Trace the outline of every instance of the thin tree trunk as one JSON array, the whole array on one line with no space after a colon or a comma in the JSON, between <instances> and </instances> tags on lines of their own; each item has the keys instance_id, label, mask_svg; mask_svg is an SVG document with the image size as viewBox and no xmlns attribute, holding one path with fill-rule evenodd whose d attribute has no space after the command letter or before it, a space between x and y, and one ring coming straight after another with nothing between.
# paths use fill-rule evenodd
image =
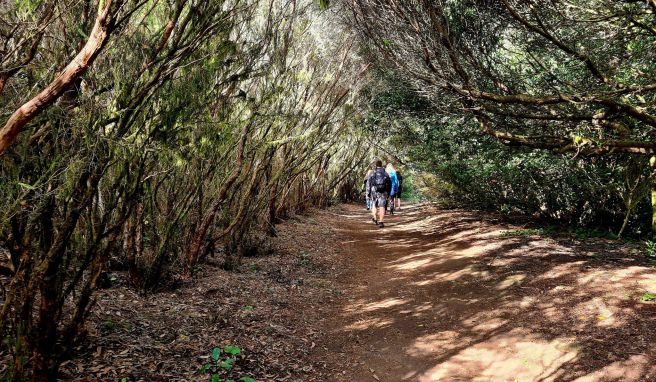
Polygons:
<instances>
[{"instance_id":1,"label":"thin tree trunk","mask_svg":"<svg viewBox=\"0 0 656 382\"><path fill-rule=\"evenodd\" d=\"M650 158L650 190L651 194L652 216L652 237L656 240L656 156Z\"/></svg>"},{"instance_id":2,"label":"thin tree trunk","mask_svg":"<svg viewBox=\"0 0 656 382\"><path fill-rule=\"evenodd\" d=\"M49 85L33 98L23 105L12 114L0 131L0 155L3 155L16 140L22 129L32 120L44 110L52 104L80 77L86 72L108 41L113 25L110 15L110 11L113 7L114 0L108 0L100 3L94 26L85 45L75 57Z\"/></svg>"},{"instance_id":3,"label":"thin tree trunk","mask_svg":"<svg viewBox=\"0 0 656 382\"><path fill-rule=\"evenodd\" d=\"M220 207L226 199L229 190L238 178L241 172L243 164L245 147L249 129L249 125L245 124L242 130L239 143L237 150L236 161L233 171L224 184L219 194L203 217L193 236L189 251L187 257L187 273L190 274L198 259L203 242L210 225L214 219Z\"/></svg>"}]
</instances>

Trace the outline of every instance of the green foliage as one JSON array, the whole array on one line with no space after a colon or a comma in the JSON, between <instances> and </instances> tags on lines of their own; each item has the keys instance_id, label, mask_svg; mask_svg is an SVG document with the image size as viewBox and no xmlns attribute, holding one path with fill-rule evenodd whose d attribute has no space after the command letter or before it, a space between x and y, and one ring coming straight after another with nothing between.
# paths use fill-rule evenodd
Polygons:
<instances>
[{"instance_id":1,"label":"green foliage","mask_svg":"<svg viewBox=\"0 0 656 382\"><path fill-rule=\"evenodd\" d=\"M221 349L217 347L213 349L212 354L212 359L216 362L219 360L221 352Z\"/></svg>"},{"instance_id":2,"label":"green foliage","mask_svg":"<svg viewBox=\"0 0 656 382\"><path fill-rule=\"evenodd\" d=\"M641 296L641 300L645 302L653 301L656 300L656 295L653 294L648 292L646 292Z\"/></svg>"},{"instance_id":3,"label":"green foliage","mask_svg":"<svg viewBox=\"0 0 656 382\"><path fill-rule=\"evenodd\" d=\"M444 115L444 111L418 95L392 71L378 73L380 82L371 90L374 94L365 126L373 135L383 137L394 152L413 165L412 176L405 181L407 192L414 187L424 197L436 200L447 206L475 208L530 215L573 226L572 233L580 237L615 237L609 231L618 231L626 212L625 202L629 188L628 178L644 175L648 167L643 159L635 163L626 156L572 160L570 156L507 146L490 136L480 134L480 127L474 119L455 115ZM635 236L649 232L650 206L645 193L638 193L632 201L634 208L630 213L629 226Z\"/></svg>"},{"instance_id":4,"label":"green foliage","mask_svg":"<svg viewBox=\"0 0 656 382\"><path fill-rule=\"evenodd\" d=\"M17 8L18 12L30 14L34 13L35 9L41 5L43 1L44 0L15 0L15 4Z\"/></svg>"},{"instance_id":5,"label":"green foliage","mask_svg":"<svg viewBox=\"0 0 656 382\"><path fill-rule=\"evenodd\" d=\"M645 251L645 255L650 259L656 260L656 241L649 240L644 243Z\"/></svg>"},{"instance_id":6,"label":"green foliage","mask_svg":"<svg viewBox=\"0 0 656 382\"><path fill-rule=\"evenodd\" d=\"M301 252L298 256L297 261L299 265L304 266L309 266L313 263L312 262L311 254L310 254L306 252Z\"/></svg>"},{"instance_id":7,"label":"green foliage","mask_svg":"<svg viewBox=\"0 0 656 382\"><path fill-rule=\"evenodd\" d=\"M239 355L241 354L241 350L239 347L231 345L229 345L224 348L224 352L228 354L235 355Z\"/></svg>"},{"instance_id":8,"label":"green foliage","mask_svg":"<svg viewBox=\"0 0 656 382\"><path fill-rule=\"evenodd\" d=\"M213 348L211 354L212 363L207 363L201 366L199 370L199 375L205 375L210 374L210 381L213 382L222 381L222 378L226 378L226 382L235 381L235 378L240 378L239 381L250 382L255 382L255 379L249 376L243 376L236 366L241 354L241 348L233 345L228 345L222 349L218 347Z\"/></svg>"},{"instance_id":9,"label":"green foliage","mask_svg":"<svg viewBox=\"0 0 656 382\"><path fill-rule=\"evenodd\" d=\"M407 171L403 173L403 187L402 192L400 196L402 200L413 203L421 201L421 195L415 184L415 175Z\"/></svg>"},{"instance_id":10,"label":"green foliage","mask_svg":"<svg viewBox=\"0 0 656 382\"><path fill-rule=\"evenodd\" d=\"M317 0L317 3L320 9L323 10L327 10L330 6L330 0Z\"/></svg>"},{"instance_id":11,"label":"green foliage","mask_svg":"<svg viewBox=\"0 0 656 382\"><path fill-rule=\"evenodd\" d=\"M115 321L111 320L106 320L101 323L103 329L109 332L111 332L115 330L117 326L117 324Z\"/></svg>"},{"instance_id":12,"label":"green foliage","mask_svg":"<svg viewBox=\"0 0 656 382\"><path fill-rule=\"evenodd\" d=\"M126 284L145 294L166 286L181 273L191 277L206 258L219 258L226 269L238 266L244 257L271 254L270 236L275 235L275 223L312 206L325 207L329 202L353 197L354 173L368 150L366 135L359 130L354 84L357 73L342 59L350 57L345 34L331 20L333 12L318 12L310 1L293 8L284 2L246 1L113 1L105 26L120 20L120 27L109 28L106 44L91 66L65 93L26 125L0 163L0 259L3 269L21 269L6 286L6 292L15 298L3 300L2 337L24 338L25 344L12 343L8 353L18 364L25 354L53 369L82 342L85 314L93 299L96 275L112 267L127 271ZM93 26L98 3L14 0L2 4L2 31L0 39L8 54L0 62L0 72L9 85L0 90L0 113L5 119L53 80L53 75L66 66ZM222 370L239 367L225 358L212 366ZM21 379L42 380L45 376L30 376L31 364ZM109 321L100 325L103 331L116 330L117 325ZM238 357L238 349L228 348L224 357ZM322 0L318 4L325 10L331 2ZM308 27L325 23L329 28Z\"/></svg>"}]
</instances>

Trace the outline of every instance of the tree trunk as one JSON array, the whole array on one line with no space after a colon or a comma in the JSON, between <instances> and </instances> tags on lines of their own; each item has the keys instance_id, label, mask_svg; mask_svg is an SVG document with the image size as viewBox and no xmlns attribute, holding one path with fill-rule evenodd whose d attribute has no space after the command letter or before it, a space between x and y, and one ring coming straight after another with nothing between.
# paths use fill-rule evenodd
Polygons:
<instances>
[{"instance_id":1,"label":"tree trunk","mask_svg":"<svg viewBox=\"0 0 656 382\"><path fill-rule=\"evenodd\" d=\"M226 199L228 192L239 176L243 166L245 146L249 130L249 125L245 124L241 132L240 140L237 148L236 161L233 171L222 187L218 196L210 206L193 235L189 251L187 255L187 274L191 275L193 268L196 264L207 232L217 213L220 207Z\"/></svg>"},{"instance_id":2,"label":"tree trunk","mask_svg":"<svg viewBox=\"0 0 656 382\"><path fill-rule=\"evenodd\" d=\"M650 188L651 194L652 216L652 237L656 240L656 156L650 158Z\"/></svg>"},{"instance_id":3,"label":"tree trunk","mask_svg":"<svg viewBox=\"0 0 656 382\"><path fill-rule=\"evenodd\" d=\"M112 28L110 13L114 0L108 0L100 3L95 24L85 45L69 64L56 77L49 85L33 98L23 105L12 114L0 131L0 155L4 154L15 141L23 128L40 113L52 104L80 77L86 72L107 42Z\"/></svg>"}]
</instances>

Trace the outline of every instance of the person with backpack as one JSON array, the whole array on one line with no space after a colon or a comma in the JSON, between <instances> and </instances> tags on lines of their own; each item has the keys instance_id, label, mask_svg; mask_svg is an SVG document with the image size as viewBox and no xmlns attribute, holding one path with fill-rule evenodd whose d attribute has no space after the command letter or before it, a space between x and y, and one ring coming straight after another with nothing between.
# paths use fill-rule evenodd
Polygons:
<instances>
[{"instance_id":1,"label":"person with backpack","mask_svg":"<svg viewBox=\"0 0 656 382\"><path fill-rule=\"evenodd\" d=\"M384 222L385 210L388 196L391 190L391 180L385 169L381 160L377 159L375 162L375 169L369 178L370 189L372 202L372 221L380 228L384 228Z\"/></svg>"},{"instance_id":2,"label":"person with backpack","mask_svg":"<svg viewBox=\"0 0 656 382\"><path fill-rule=\"evenodd\" d=\"M403 190L403 177L400 171L397 168L396 173L398 180L398 190L396 194L397 197L395 199L396 204L395 208L396 210L400 210L401 204L401 197Z\"/></svg>"},{"instance_id":3,"label":"person with backpack","mask_svg":"<svg viewBox=\"0 0 656 382\"><path fill-rule=\"evenodd\" d=\"M398 197L398 193L399 183L397 173L392 163L388 163L386 167L386 171L390 178L391 184L389 196L390 210L390 214L394 213L395 204Z\"/></svg>"}]
</instances>

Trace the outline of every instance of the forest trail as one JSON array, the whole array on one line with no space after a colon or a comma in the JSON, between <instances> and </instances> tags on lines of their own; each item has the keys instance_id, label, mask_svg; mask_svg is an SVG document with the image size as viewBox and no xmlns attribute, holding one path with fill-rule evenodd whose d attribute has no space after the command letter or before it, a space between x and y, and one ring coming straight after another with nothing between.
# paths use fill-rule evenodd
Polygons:
<instances>
[{"instance_id":1,"label":"forest trail","mask_svg":"<svg viewBox=\"0 0 656 382\"><path fill-rule=\"evenodd\" d=\"M656 380L655 355L656 333L652 330L656 311L654 303L641 301L641 295L647 291L656 292L656 272L626 246L604 239L545 238L534 236L515 236L502 233L508 228L492 217L471 212L439 210L427 205L411 206L386 219L386 229L376 229L362 206L348 205L333 211L330 223L344 241L350 266L343 279L346 296L343 303L325 316L330 335L323 354L341 373L335 374L335 381L644 381Z\"/></svg>"}]
</instances>

